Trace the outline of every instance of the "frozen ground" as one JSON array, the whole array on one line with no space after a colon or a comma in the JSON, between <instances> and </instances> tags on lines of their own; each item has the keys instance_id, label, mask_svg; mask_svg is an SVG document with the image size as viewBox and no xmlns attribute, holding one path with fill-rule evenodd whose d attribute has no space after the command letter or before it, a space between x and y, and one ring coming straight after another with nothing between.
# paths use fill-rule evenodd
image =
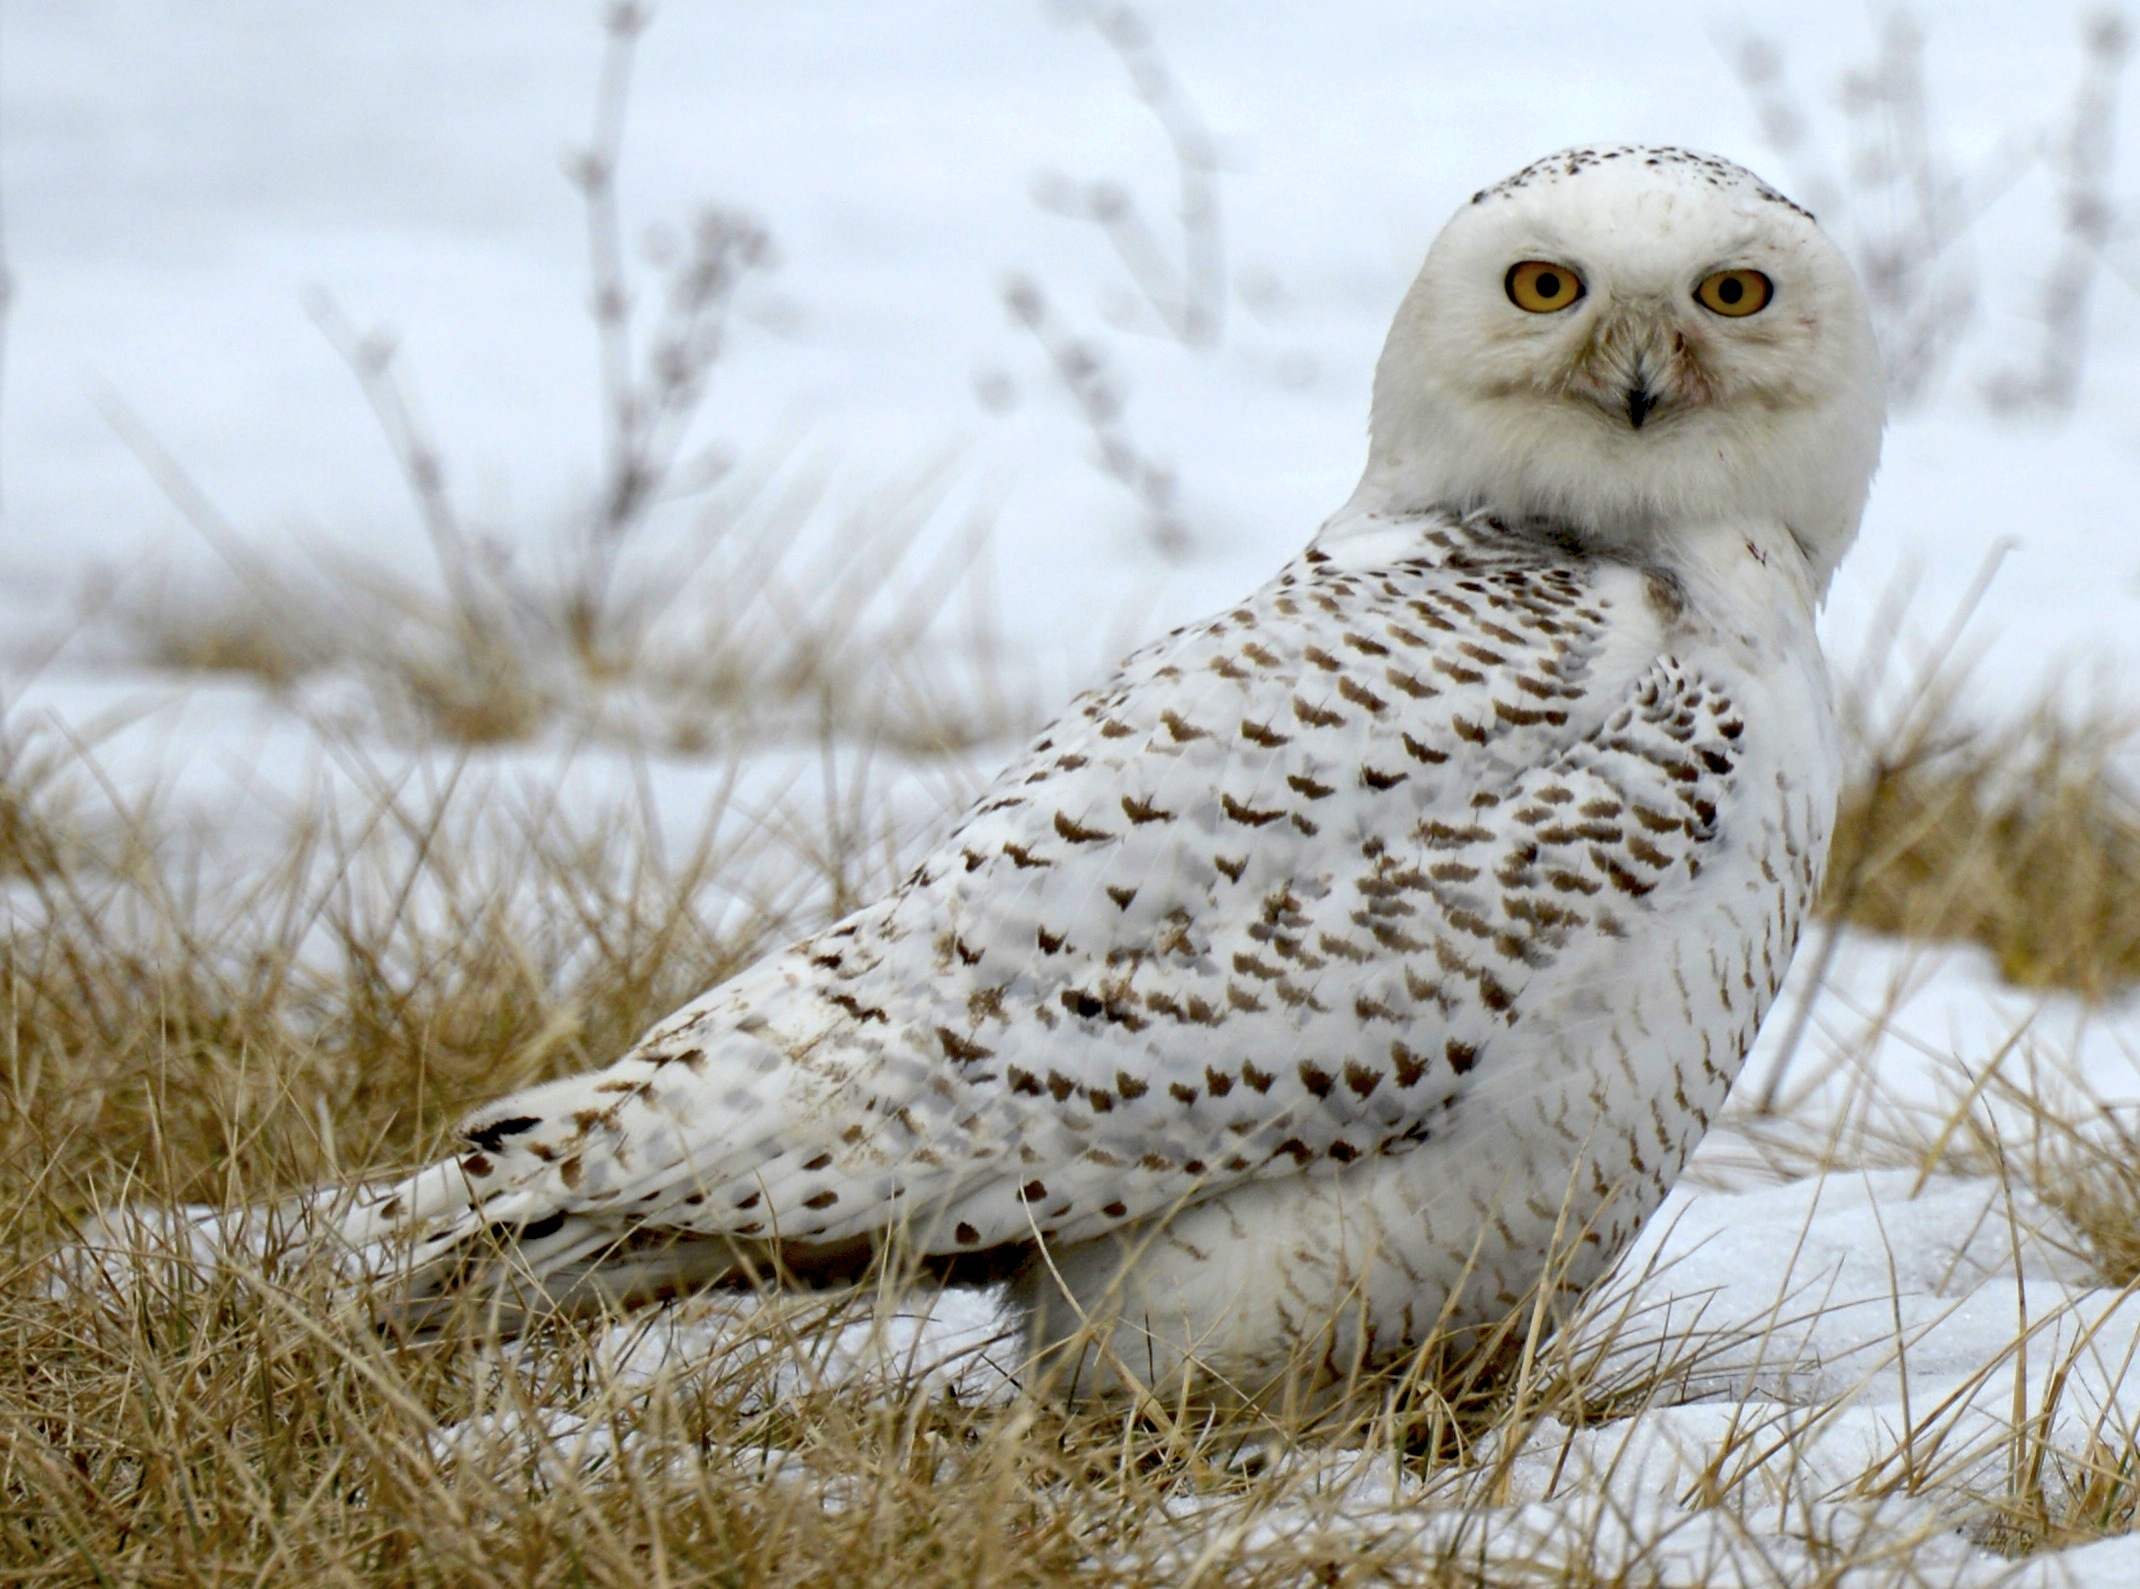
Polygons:
<instances>
[{"instance_id":1,"label":"frozen ground","mask_svg":"<svg viewBox=\"0 0 2140 1589\"><path fill-rule=\"evenodd\" d=\"M2046 1072L2112 1111L2140 1106L2140 1067L2122 1024L2069 1001L2001 993L1974 957L1864 938L1845 940L1822 984L1803 965L1750 1067L1739 1098L1612 1284L1586 1308L1598 1386L1663 1384L1646 1409L1573 1429L1546 1417L1511 1458L1492 1506L1450 1507L1448 1490L1353 1451L1290 1453L1308 1476L1287 1508L1243 1498L1182 1502L1181 1522L1296 1540L1416 1538L1420 1550L1511 1562L1588 1561L1600 1576L1696 1585L1812 1582L1833 1552L1866 1564L1844 1582L2003 1586L2125 1584L2140 1574L2140 1543L2126 1537L2012 1564L1958 1533L2041 1451L2040 1479L2055 1495L2092 1447L2129 1448L2140 1429L2140 1302L2097 1278L2076 1237L2048 1207L1992 1177L1933 1171L1924 1144L1990 1066ZM778 1371L775 1389L870 1377L936 1383L973 1402L1008 1395L1013 1321L987 1292L955 1291L878 1316L864 1309L829 1349ZM615 1327L596 1355L618 1386L666 1384L763 1345L745 1304L691 1304ZM598 1469L616 1456L607 1425L503 1414L441 1436L464 1453ZM1783 1065L1792 1009L1813 1000L1770 1118L1752 1106ZM1807 1174L1806 1153L1868 1167ZM1990 1130L2026 1136L2012 1116Z\"/></svg>"},{"instance_id":2,"label":"frozen ground","mask_svg":"<svg viewBox=\"0 0 2140 1589\"><path fill-rule=\"evenodd\" d=\"M1032 202L1040 172L1118 179L1164 224L1174 191L1165 143L1098 39L1033 5L819 0L665 9L644 47L623 185L632 234L710 199L747 207L771 227L783 264L751 289L703 433L746 460L797 445L836 461L844 500L948 459L957 509L992 504L994 612L1020 648L1003 664L1054 698L1129 642L1260 581L1348 491L1361 458L1367 379L1388 317L1435 228L1476 187L1545 150L1588 139L1682 141L1741 157L1791 187L1725 62L1742 20L1714 6L1451 8L1340 0L1310 8L1154 0L1147 14L1220 141L1229 292L1219 346L1202 352L1119 320L1127 279L1098 233ZM213 561L113 432L103 409L131 408L250 542L272 556L351 547L421 572L425 542L360 394L302 307L322 287L359 323L395 329L467 514L529 558L595 487L599 434L578 210L557 155L585 136L599 39L592 6L385 3L323 12L245 0L200 12L134 0L84 0L0 16L0 182L16 293L0 417L0 556L10 716L92 733L117 788L165 783L238 869L295 806L348 776L315 729L333 682L287 696L153 675L94 642L47 650L79 624L93 569L117 570L121 594ZM1623 1344L1669 1338L1688 1369L1684 1404L1574 1432L1543 1427L1513 1463L1501 1509L1460 1522L1389 1478L1330 1465L1331 1510L1213 1526L1488 1531L1482 1552L1651 1550L1683 1582L1794 1581L1809 1539L1894 1538L1890 1578L1962 1585L2140 1582L2140 1549L2118 1540L2010 1567L1951 1532L1971 1501L2006 1484L2017 1423L2063 1452L2133 1443L2140 1316L2098 1281L2047 1209L2011 1206L1993 1178L1924 1170L1927 1121L1967 1094L1992 1133L2026 1137L2025 1095L2059 1090L2108 1130L2140 1103L2140 1022L2002 991L1976 957L1844 939L1804 1024L1773 1020L1747 1086L1626 1272L1639 1278ZM2140 346L2122 239L2096 279L2081 397L2066 418L1993 413L1982 383L2035 357L2058 193L2047 162L2080 67L2078 14L1975 3L1930 18L1930 85L1947 170L1986 206L1950 259L1976 292L1944 381L1892 429L1863 544L1838 583L1825 631L1845 673L1883 648L1882 601L1909 580L1908 633L1932 637L1994 553L2008 549L1970 630L1983 699L2011 706L2064 679L2113 686L2140 662L2140 411L2125 396ZM1039 280L1066 321L1102 338L1127 392L1126 429L1179 477L1189 555L1157 553L998 290L1012 269ZM736 764L662 754L642 764L663 831L684 843L725 791L744 817L825 793L818 752L775 744ZM1839 165L1835 80L1873 45L1864 7L1825 0L1792 9L1786 63ZM642 775L612 748L547 742L482 757L479 774L564 786L591 808ZM962 765L873 763L871 788L900 836L921 833L991 752ZM972 1298L897 1336L975 1395L1000 1382L972 1351L1000 1322ZM720 1321L665 1320L617 1354L625 1366L708 1351ZM342 718L374 766L438 778L451 758ZM1766 1456L1727 1509L1682 1510L1697 1488ZM1750 1111L1796 1033L1777 1117ZM1866 1167L1814 1180L1815 1157Z\"/></svg>"}]
</instances>

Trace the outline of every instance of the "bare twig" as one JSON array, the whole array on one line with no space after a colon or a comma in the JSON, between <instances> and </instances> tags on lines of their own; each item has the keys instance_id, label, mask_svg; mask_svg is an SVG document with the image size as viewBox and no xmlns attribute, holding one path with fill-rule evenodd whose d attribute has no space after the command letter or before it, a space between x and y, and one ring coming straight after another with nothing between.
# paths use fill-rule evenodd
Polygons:
<instances>
[{"instance_id":1,"label":"bare twig","mask_svg":"<svg viewBox=\"0 0 2140 1589\"><path fill-rule=\"evenodd\" d=\"M624 262L617 182L636 45L648 18L635 3L611 4L605 16L606 45L600 73L590 146L568 161L568 173L582 193L586 217L590 275L590 311L597 330L607 451L606 478L612 483L629 480L641 422L633 378L630 333L632 306ZM604 498L604 519L614 517L620 505Z\"/></svg>"},{"instance_id":2,"label":"bare twig","mask_svg":"<svg viewBox=\"0 0 2140 1589\"><path fill-rule=\"evenodd\" d=\"M415 408L397 370L398 342L384 329L359 333L324 289L308 294L310 316L356 377L396 461L418 511L457 617L463 622L482 622L497 604L479 585L470 544L448 490L442 453Z\"/></svg>"},{"instance_id":3,"label":"bare twig","mask_svg":"<svg viewBox=\"0 0 2140 1589\"><path fill-rule=\"evenodd\" d=\"M2131 41L2123 18L2111 11L2089 17L2084 32L2084 67L2074 101L2071 125L2057 157L2060 176L2060 251L2043 283L2041 302L2042 339L2033 370L2008 370L1987 383L1987 396L1996 407L2062 415L2070 413L2077 399L2086 350L2087 319L2094 281L2115 225L2116 211L2108 189L2116 143L2116 101Z\"/></svg>"},{"instance_id":4,"label":"bare twig","mask_svg":"<svg viewBox=\"0 0 2140 1589\"><path fill-rule=\"evenodd\" d=\"M710 206L699 213L682 254L663 256L669 274L660 317L642 367L633 347L634 299L625 260L617 185L635 51L650 15L632 0L619 0L604 13L607 38L590 144L568 161L568 173L584 197L588 238L591 304L600 349L605 451L603 482L576 575L567 620L575 648L593 672L622 666L610 598L619 550L669 483L705 391L706 375L721 353L729 306L742 275L771 261L770 240L762 227L746 216Z\"/></svg>"},{"instance_id":5,"label":"bare twig","mask_svg":"<svg viewBox=\"0 0 2140 1589\"><path fill-rule=\"evenodd\" d=\"M1166 556L1179 556L1187 550L1191 539L1176 505L1176 479L1171 469L1151 459L1134 441L1123 422L1124 397L1101 344L1075 335L1059 323L1041 286L1030 277L1016 273L1003 284L1003 299L1013 322L1034 337L1095 443L1097 465L1133 497L1143 512L1148 539Z\"/></svg>"},{"instance_id":6,"label":"bare twig","mask_svg":"<svg viewBox=\"0 0 2140 1589\"><path fill-rule=\"evenodd\" d=\"M1904 407L1927 393L1959 341L1975 306L1975 283L1952 251L1963 229L1954 182L1939 165L1924 74L1924 33L1913 18L1899 10L1888 16L1871 66L1845 74L1842 87L1853 194L1852 216L1857 264L1883 338L1891 395Z\"/></svg>"},{"instance_id":7,"label":"bare twig","mask_svg":"<svg viewBox=\"0 0 2140 1589\"><path fill-rule=\"evenodd\" d=\"M1180 259L1173 259L1126 185L1106 179L1080 183L1055 173L1041 178L1035 196L1046 209L1097 225L1109 239L1137 291L1170 336L1199 353L1218 347L1222 336L1227 287L1216 144L1199 111L1168 64L1143 16L1131 5L1103 0L1074 0L1070 14L1090 24L1123 64L1135 93L1165 133L1173 153L1179 192Z\"/></svg>"},{"instance_id":8,"label":"bare twig","mask_svg":"<svg viewBox=\"0 0 2140 1589\"><path fill-rule=\"evenodd\" d=\"M1179 247L1171 250L1125 183L1115 180L1076 181L1059 173L1044 174L1035 185L1035 201L1057 214L1094 225L1107 237L1135 293L1120 312L1107 315L1121 325L1147 330L1154 322L1169 340L1194 353L1206 355L1221 344L1227 291L1216 143L1196 107L1169 66L1142 14L1125 0L1064 0L1058 9L1070 20L1090 26L1120 59L1136 95L1162 129L1172 151L1178 187ZM1007 278L1002 295L1013 323L1033 337L1094 442L1096 465L1137 501L1149 541L1166 558L1183 556L1192 542L1177 506L1176 474L1135 441L1126 423L1126 385L1100 338L1076 334L1062 323L1040 281L1021 271Z\"/></svg>"},{"instance_id":9,"label":"bare twig","mask_svg":"<svg viewBox=\"0 0 2140 1589\"><path fill-rule=\"evenodd\" d=\"M447 596L444 622L434 626L439 643L394 652L393 678L417 703L432 726L463 742L509 741L525 737L551 712L554 691L536 680L543 660L526 642L527 599L515 595L502 554L482 546L467 534L448 490L441 452L410 398L396 368L397 344L385 332L358 333L326 293L311 296L313 318L356 376L418 508Z\"/></svg>"},{"instance_id":10,"label":"bare twig","mask_svg":"<svg viewBox=\"0 0 2140 1589\"><path fill-rule=\"evenodd\" d=\"M1837 96L1843 115L1841 172L1823 156L1812 133L1813 120L1785 78L1781 48L1765 37L1742 40L1734 61L1769 144L1784 158L1798 192L1846 246L1863 284L1886 363L1890 402L1902 411L1929 398L1971 328L1978 302L1977 284L1960 246L1984 212L2045 154L2045 139L2034 133L2007 136L1970 171L1954 171L1936 135L1924 65L1925 29L1904 9L1886 13L1872 62L1842 75ZM1998 408L2067 411L2078 389L2091 285L2116 224L2107 186L2114 146L2115 102L2128 46L2124 23L2106 11L2085 23L2085 66L2074 97L2070 124L2053 153L2060 181L2061 247L2044 286L2044 341L2033 369L2006 372L1989 384L1988 396Z\"/></svg>"}]
</instances>

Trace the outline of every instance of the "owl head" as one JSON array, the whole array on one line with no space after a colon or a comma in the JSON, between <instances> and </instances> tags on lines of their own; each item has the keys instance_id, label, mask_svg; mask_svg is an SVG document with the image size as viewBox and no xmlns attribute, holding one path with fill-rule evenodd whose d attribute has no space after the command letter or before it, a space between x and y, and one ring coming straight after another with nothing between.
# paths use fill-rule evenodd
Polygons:
<instances>
[{"instance_id":1,"label":"owl head","mask_svg":"<svg viewBox=\"0 0 2140 1589\"><path fill-rule=\"evenodd\" d=\"M1439 506L1550 520L1567 533L1638 555L1691 525L1760 521L1786 529L1819 592L1855 535L1878 456L1884 409L1878 354L1862 295L1845 259L1808 214L1745 169L1715 157L1666 147L1581 148L1548 157L1475 196L1442 230L1397 315L1375 375L1369 465L1356 503L1397 510Z\"/></svg>"}]
</instances>

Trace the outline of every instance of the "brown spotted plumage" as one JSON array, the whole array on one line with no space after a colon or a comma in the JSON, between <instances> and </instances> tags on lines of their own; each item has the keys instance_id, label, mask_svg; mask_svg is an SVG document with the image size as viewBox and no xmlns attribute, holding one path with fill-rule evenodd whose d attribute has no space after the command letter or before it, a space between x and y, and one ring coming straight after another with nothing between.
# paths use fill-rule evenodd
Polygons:
<instances>
[{"instance_id":1,"label":"brown spotted plumage","mask_svg":"<svg viewBox=\"0 0 2140 1589\"><path fill-rule=\"evenodd\" d=\"M1198 1375L1245 1395L1290 1372L1327 1382L1398 1358L1441 1324L1479 1322L1521 1301L1561 1248L1556 1284L1593 1279L1658 1203L1719 1106L1783 975L1819 882L1839 760L1812 611L1857 517L1872 459L1812 427L1803 467L1855 471L1857 483L1763 507L1770 459L1715 456L1746 441L1710 404L1866 414L1861 315L1753 346L1720 342L1676 284L1722 261L1762 268L1800 319L1856 295L1809 219L1722 161L1591 156L1546 162L1462 212L1434 251L1383 359L1368 480L1303 555L1241 604L1147 646L1032 741L900 888L678 1010L608 1071L516 1093L470 1122L465 1155L382 1193L347 1223L353 1242L405 1236L412 1307L471 1283L638 1295L712 1277L850 1274L891 1236L948 1268L1010 1273L1037 1349L1103 1320L1078 1388ZM1512 362L1579 358L1586 331L1572 320L1548 344L1494 297L1506 259L1551 249L1588 275L1590 311L1631 315L1619 338L1702 332L1706 396L1618 410ZM1425 364L1420 316L1476 300L1483 374ZM1570 222L1662 196L1667 214L1721 217L1691 242ZM1573 499L1551 448L1637 460ZM1472 423L1474 451L1447 457L1437 404ZM1673 456L1684 460L1678 499L1654 489ZM501 1233L517 1244L516 1265L478 1256ZM1497 249L1472 234L1514 222L1519 240ZM1443 281L1477 254L1485 284Z\"/></svg>"}]
</instances>

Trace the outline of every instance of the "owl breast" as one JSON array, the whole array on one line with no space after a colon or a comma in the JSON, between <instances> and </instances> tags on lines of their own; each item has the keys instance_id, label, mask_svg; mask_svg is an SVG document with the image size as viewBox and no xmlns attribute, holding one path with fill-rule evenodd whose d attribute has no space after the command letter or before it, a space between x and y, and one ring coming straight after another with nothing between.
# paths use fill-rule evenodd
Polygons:
<instances>
[{"instance_id":1,"label":"owl breast","mask_svg":"<svg viewBox=\"0 0 2140 1589\"><path fill-rule=\"evenodd\" d=\"M1110 1386L1123 1362L1141 1365L1132 1378L1194 1369L1207 1384L1339 1388L1365 1368L1403 1358L1439 1331L1466 1331L1528 1308L1543 1284L1554 1307L1599 1277L1663 1198L1719 1108L1782 980L1820 882L1841 765L1824 670L1810 634L1778 620L1757 636L1712 622L1702 608L1711 580L1593 567L1584 586L1606 622L1584 667L1618 706L1584 719L1587 688L1551 754L1518 753L1504 780L1474 772L1464 823L1433 815L1377 826L1348 854L1321 850L1315 885L1354 907L1344 913L1365 971L1349 1034L1303 1021L1297 1029L1331 1074L1394 1078L1398 1055L1433 1055L1448 1071L1430 1109L1408 1116L1404 1140L1323 1172L1255 1180L1055 1253L1022 1287L1037 1344L1074 1338L1081 1318L1117 1316L1109 1350L1078 1363L1073 1377L1094 1388ZM1366 901L1415 899L1410 889L1374 890L1399 872L1426 879L1397 933L1379 935ZM1631 684L1605 687L1618 650L1649 658ZM1389 1020L1365 1017L1388 991ZM1368 849L1391 869L1359 864Z\"/></svg>"}]
</instances>

